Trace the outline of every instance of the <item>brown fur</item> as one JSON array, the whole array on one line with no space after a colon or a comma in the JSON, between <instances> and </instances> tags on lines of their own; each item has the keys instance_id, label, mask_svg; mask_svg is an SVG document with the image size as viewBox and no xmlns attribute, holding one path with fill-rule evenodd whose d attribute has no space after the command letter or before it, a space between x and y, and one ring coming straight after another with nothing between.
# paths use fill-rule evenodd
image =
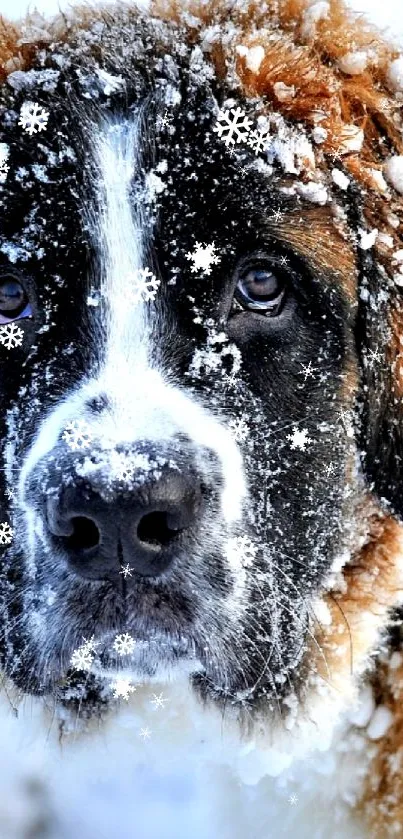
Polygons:
<instances>
[{"instance_id":1,"label":"brown fur","mask_svg":"<svg viewBox=\"0 0 403 839\"><path fill-rule=\"evenodd\" d=\"M324 144L316 151L324 166L342 166L364 190L364 211L367 224L394 238L392 249L379 239L373 251L391 279L395 270L392 253L403 246L403 197L376 181L390 155L403 153L401 104L387 87L387 67L398 55L396 48L385 42L376 30L345 7L341 0L330 0L330 14L310 28L306 26L307 0L268 0L264 12L258 3L250 2L246 10L214 0L199 6L196 0L185 4L190 17L184 23L181 17L184 3L173 0L153 0L152 13L157 17L182 23L188 41L199 42L199 30L188 21L194 16L206 26L221 24L225 31L228 22L240 28L225 42L217 36L211 47L211 56L219 74L224 77L229 65L235 66L244 96L262 96L286 116L310 128L314 127L318 113L324 115L320 125L329 131ZM389 610L399 602L403 586L402 557L403 549L403 528L394 519L381 513L369 495L361 512L370 525L370 539L343 571L345 590L331 592L325 599L333 622L316 633L317 645L310 650L317 674L339 692L351 691L351 673L361 674L367 665L368 657L388 619ZM391 758L403 747L403 666L393 671L384 663L376 674L377 697L394 712L394 723L379 745L360 806L373 837L394 836L393 822L403 823L403 775ZM354 247L348 244L326 208L307 208L300 225L286 217L278 228L279 235L324 270L336 267L348 300L356 297L356 275ZM32 16L19 28L0 18L0 82L14 69L29 69L36 50L54 40L69 40L90 22L115 15L119 7L95 11L82 6L68 23L62 14L51 23ZM389 319L392 335L388 351L396 398L401 399L403 392L403 369L400 338L403 334L403 316L400 293L391 280L392 305ZM354 77L342 72L337 63L346 53L370 48L372 54L365 71ZM235 47L262 45L266 53L257 73L251 71ZM365 132L361 151L349 151L344 141L351 126ZM277 98L275 86L278 81L295 88L295 95L283 102ZM356 370L346 374L350 402L358 384ZM140 14L133 8L118 12L129 18ZM389 224L393 212L398 225Z\"/></svg>"},{"instance_id":2,"label":"brown fur","mask_svg":"<svg viewBox=\"0 0 403 839\"><path fill-rule=\"evenodd\" d=\"M386 734L379 741L377 751L370 765L366 786L360 808L377 839L386 839L390 836L401 836L403 829L403 666L400 662L398 668L394 667L394 658L390 661L386 661L380 665L374 679L374 690L377 702L390 710L393 716L393 721Z\"/></svg>"},{"instance_id":3,"label":"brown fur","mask_svg":"<svg viewBox=\"0 0 403 839\"><path fill-rule=\"evenodd\" d=\"M356 300L357 273L354 250L347 237L347 231L337 230L329 208L304 208L303 213L286 215L283 221L276 222L275 229L276 234L280 239L293 247L295 251L307 259L316 270L326 277L326 272L331 273L331 281L334 282L335 275L339 279L347 300L352 303Z\"/></svg>"}]
</instances>

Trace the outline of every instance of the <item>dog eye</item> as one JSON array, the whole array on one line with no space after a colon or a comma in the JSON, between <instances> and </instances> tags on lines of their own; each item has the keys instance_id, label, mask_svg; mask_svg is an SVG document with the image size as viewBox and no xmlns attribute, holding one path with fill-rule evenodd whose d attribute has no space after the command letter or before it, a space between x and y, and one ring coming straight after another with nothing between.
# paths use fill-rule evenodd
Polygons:
<instances>
[{"instance_id":1,"label":"dog eye","mask_svg":"<svg viewBox=\"0 0 403 839\"><path fill-rule=\"evenodd\" d=\"M0 276L0 316L4 316L2 319L10 320L18 318L24 311L28 304L28 299L24 288L18 279L10 275L4 276Z\"/></svg>"},{"instance_id":2,"label":"dog eye","mask_svg":"<svg viewBox=\"0 0 403 839\"><path fill-rule=\"evenodd\" d=\"M239 274L235 294L235 299L240 304L242 308L262 312L268 316L275 316L280 313L286 296L287 284L286 279L278 268L266 263L255 263L244 268Z\"/></svg>"}]
</instances>

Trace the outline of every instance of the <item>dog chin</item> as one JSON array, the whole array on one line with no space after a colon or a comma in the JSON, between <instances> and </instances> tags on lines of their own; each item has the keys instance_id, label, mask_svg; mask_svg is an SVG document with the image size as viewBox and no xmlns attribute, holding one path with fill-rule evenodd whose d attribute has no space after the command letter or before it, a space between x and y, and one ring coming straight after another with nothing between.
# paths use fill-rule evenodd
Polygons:
<instances>
[{"instance_id":1,"label":"dog chin","mask_svg":"<svg viewBox=\"0 0 403 839\"><path fill-rule=\"evenodd\" d=\"M95 678L112 687L119 680L125 680L135 687L140 684L173 682L198 673L204 673L205 669L192 644L183 637L179 640L164 633L156 632L147 636L141 637L137 632L135 638L135 647L129 655L118 655L113 648L113 641L117 633L106 633L101 640L97 639L94 658L88 671ZM69 668L67 672L61 673L51 688L56 688L67 679L74 677L74 668Z\"/></svg>"}]
</instances>

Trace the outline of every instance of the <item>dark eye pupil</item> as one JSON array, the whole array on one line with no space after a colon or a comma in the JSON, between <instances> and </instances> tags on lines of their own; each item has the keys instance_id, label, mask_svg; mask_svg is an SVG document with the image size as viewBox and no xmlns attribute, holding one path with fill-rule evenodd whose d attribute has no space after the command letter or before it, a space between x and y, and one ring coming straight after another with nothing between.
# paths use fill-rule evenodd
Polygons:
<instances>
[{"instance_id":1,"label":"dark eye pupil","mask_svg":"<svg viewBox=\"0 0 403 839\"><path fill-rule=\"evenodd\" d=\"M6 315L18 313L18 311L26 304L26 298L24 290L22 286L18 281L11 278L6 280L0 280L0 312Z\"/></svg>"}]
</instances>

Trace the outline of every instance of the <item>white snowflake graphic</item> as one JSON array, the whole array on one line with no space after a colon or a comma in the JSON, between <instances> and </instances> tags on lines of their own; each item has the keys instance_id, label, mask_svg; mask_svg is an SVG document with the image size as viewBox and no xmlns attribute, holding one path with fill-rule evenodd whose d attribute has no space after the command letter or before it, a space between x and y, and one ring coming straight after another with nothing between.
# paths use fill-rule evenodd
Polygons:
<instances>
[{"instance_id":1,"label":"white snowflake graphic","mask_svg":"<svg viewBox=\"0 0 403 839\"><path fill-rule=\"evenodd\" d=\"M15 496L13 491L10 489L6 489L6 496L10 501L13 500L14 500Z\"/></svg>"},{"instance_id":2,"label":"white snowflake graphic","mask_svg":"<svg viewBox=\"0 0 403 839\"><path fill-rule=\"evenodd\" d=\"M8 350L21 346L24 333L22 329L18 327L15 323L9 323L4 325L0 326L0 343Z\"/></svg>"},{"instance_id":3,"label":"white snowflake graphic","mask_svg":"<svg viewBox=\"0 0 403 839\"><path fill-rule=\"evenodd\" d=\"M113 685L113 694L115 698L121 697L128 700L131 693L135 692L136 688L132 685L128 679L121 678L115 681Z\"/></svg>"},{"instance_id":4,"label":"white snowflake graphic","mask_svg":"<svg viewBox=\"0 0 403 839\"><path fill-rule=\"evenodd\" d=\"M293 429L293 434L287 435L287 439L290 440L292 449L296 449L305 450L306 446L313 441L308 437L308 431L306 428L301 430L294 426Z\"/></svg>"},{"instance_id":5,"label":"white snowflake graphic","mask_svg":"<svg viewBox=\"0 0 403 839\"><path fill-rule=\"evenodd\" d=\"M231 564L237 566L240 564L246 568L251 566L257 553L257 547L248 536L244 535L229 539L226 548L226 554L227 558Z\"/></svg>"},{"instance_id":6,"label":"white snowflake graphic","mask_svg":"<svg viewBox=\"0 0 403 839\"><path fill-rule=\"evenodd\" d=\"M124 566L123 565L122 569L119 573L123 575L125 579L128 577L132 577L132 571L135 569L131 568L128 564Z\"/></svg>"},{"instance_id":7,"label":"white snowflake graphic","mask_svg":"<svg viewBox=\"0 0 403 839\"><path fill-rule=\"evenodd\" d=\"M273 221L276 223L280 223L284 218L284 212L279 209L278 209L273 212L273 215L269 217L269 221Z\"/></svg>"},{"instance_id":8,"label":"white snowflake graphic","mask_svg":"<svg viewBox=\"0 0 403 839\"><path fill-rule=\"evenodd\" d=\"M42 108L38 103L26 102L21 106L20 113L20 117L18 122L28 134L32 136L34 134L45 129L47 126L49 116L49 112Z\"/></svg>"},{"instance_id":9,"label":"white snowflake graphic","mask_svg":"<svg viewBox=\"0 0 403 839\"><path fill-rule=\"evenodd\" d=\"M128 655L132 653L134 649L136 643L132 636L128 633L118 634L113 644L113 649L121 655Z\"/></svg>"},{"instance_id":10,"label":"white snowflake graphic","mask_svg":"<svg viewBox=\"0 0 403 839\"><path fill-rule=\"evenodd\" d=\"M70 659L70 664L74 669L87 671L90 670L94 658L95 650L95 641L91 638L83 643L80 647L73 651L73 653Z\"/></svg>"},{"instance_id":11,"label":"white snowflake graphic","mask_svg":"<svg viewBox=\"0 0 403 839\"><path fill-rule=\"evenodd\" d=\"M140 731L140 732L139 736L143 737L144 740L149 739L151 735L151 730L148 728L142 728Z\"/></svg>"},{"instance_id":12,"label":"white snowflake graphic","mask_svg":"<svg viewBox=\"0 0 403 839\"><path fill-rule=\"evenodd\" d=\"M377 364L382 360L382 356L379 352L378 350L370 350L367 354L366 361L366 365L370 367L373 367L374 363Z\"/></svg>"},{"instance_id":13,"label":"white snowflake graphic","mask_svg":"<svg viewBox=\"0 0 403 839\"><path fill-rule=\"evenodd\" d=\"M91 441L91 437L87 423L82 420L72 420L66 427L62 435L62 439L67 443L72 450L81 449L87 447Z\"/></svg>"},{"instance_id":14,"label":"white snowflake graphic","mask_svg":"<svg viewBox=\"0 0 403 839\"><path fill-rule=\"evenodd\" d=\"M265 151L267 144L269 133L269 129L263 129L254 130L250 132L247 141L248 145L252 148L256 155Z\"/></svg>"},{"instance_id":15,"label":"white snowflake graphic","mask_svg":"<svg viewBox=\"0 0 403 839\"><path fill-rule=\"evenodd\" d=\"M156 120L156 124L158 128L165 128L169 126L173 119L173 115L169 114L168 114L168 112L166 108L163 116L159 115Z\"/></svg>"},{"instance_id":16,"label":"white snowflake graphic","mask_svg":"<svg viewBox=\"0 0 403 839\"><path fill-rule=\"evenodd\" d=\"M217 122L213 128L220 138L224 140L226 146L234 145L237 142L244 142L247 140L252 121L247 117L240 107L227 109L220 109L217 118Z\"/></svg>"},{"instance_id":17,"label":"white snowflake graphic","mask_svg":"<svg viewBox=\"0 0 403 839\"><path fill-rule=\"evenodd\" d=\"M162 693L158 694L160 695L153 694L153 699L151 700L151 704L153 704L156 708L160 707L164 708L164 702L165 704L168 700L164 698Z\"/></svg>"},{"instance_id":18,"label":"white snowflake graphic","mask_svg":"<svg viewBox=\"0 0 403 839\"><path fill-rule=\"evenodd\" d=\"M207 275L211 274L211 265L220 263L221 259L215 252L216 248L214 243L208 245L204 245L201 243L196 241L194 251L186 253L186 258L194 263L191 268L192 273L201 270Z\"/></svg>"},{"instance_id":19,"label":"white snowflake graphic","mask_svg":"<svg viewBox=\"0 0 403 839\"><path fill-rule=\"evenodd\" d=\"M293 794L289 796L288 801L291 806L295 806L298 802L298 798L297 795Z\"/></svg>"},{"instance_id":20,"label":"white snowflake graphic","mask_svg":"<svg viewBox=\"0 0 403 839\"><path fill-rule=\"evenodd\" d=\"M237 379L236 372L233 371L229 374L224 374L222 380L223 385L225 389L232 388L234 388L237 384L238 383Z\"/></svg>"},{"instance_id":21,"label":"white snowflake graphic","mask_svg":"<svg viewBox=\"0 0 403 839\"><path fill-rule=\"evenodd\" d=\"M143 300L144 302L155 300L156 294L161 281L156 278L149 268L145 268L143 269L138 269L132 273L130 279L132 284L129 290L130 300L136 305Z\"/></svg>"},{"instance_id":22,"label":"white snowflake graphic","mask_svg":"<svg viewBox=\"0 0 403 839\"><path fill-rule=\"evenodd\" d=\"M308 365L301 365L301 369L298 374L299 375L304 375L304 380L305 382L308 377L310 377L314 378L314 371L316 372L317 368L313 367L311 361L309 361Z\"/></svg>"},{"instance_id":23,"label":"white snowflake graphic","mask_svg":"<svg viewBox=\"0 0 403 839\"><path fill-rule=\"evenodd\" d=\"M7 522L2 522L0 525L0 545L4 545L11 544L13 535L13 530Z\"/></svg>"},{"instance_id":24,"label":"white snowflake graphic","mask_svg":"<svg viewBox=\"0 0 403 839\"><path fill-rule=\"evenodd\" d=\"M249 428L245 419L243 418L238 418L230 421L229 426L232 432L234 438L237 442L241 442L245 441L249 433Z\"/></svg>"}]
</instances>

